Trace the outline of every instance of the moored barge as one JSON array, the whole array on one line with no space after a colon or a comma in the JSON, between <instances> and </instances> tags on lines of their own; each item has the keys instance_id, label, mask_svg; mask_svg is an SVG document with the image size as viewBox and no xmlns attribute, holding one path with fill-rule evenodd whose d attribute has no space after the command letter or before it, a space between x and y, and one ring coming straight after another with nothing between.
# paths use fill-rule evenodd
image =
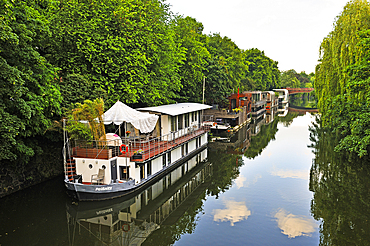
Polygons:
<instances>
[{"instance_id":1,"label":"moored barge","mask_svg":"<svg viewBox=\"0 0 370 246\"><path fill-rule=\"evenodd\" d=\"M202 111L211 107L210 106L196 103L182 103L137 109L133 109L119 101L102 116L104 124L115 124L119 132L106 133L104 140L85 141L81 140L70 140L66 131L64 131L65 144L63 149L64 156L65 178L64 182L67 189L77 200L84 201L105 200L130 194L145 186L150 184L205 148L208 142L208 133L210 126L203 124L204 119ZM122 127L124 134L120 134Z\"/></svg>"}]
</instances>

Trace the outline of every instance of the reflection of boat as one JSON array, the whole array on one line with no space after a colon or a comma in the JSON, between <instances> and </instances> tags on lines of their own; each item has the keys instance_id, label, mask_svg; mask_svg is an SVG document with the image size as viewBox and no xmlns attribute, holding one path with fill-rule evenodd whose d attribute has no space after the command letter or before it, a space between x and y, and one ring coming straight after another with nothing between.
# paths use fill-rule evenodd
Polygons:
<instances>
[{"instance_id":1,"label":"reflection of boat","mask_svg":"<svg viewBox=\"0 0 370 246\"><path fill-rule=\"evenodd\" d=\"M214 150L221 151L225 152L229 154L242 154L247 150L250 145L251 133L251 129L250 124L248 124L239 129L239 131L234 134L231 138L215 138L214 141L210 142L208 146Z\"/></svg>"},{"instance_id":2,"label":"reflection of boat","mask_svg":"<svg viewBox=\"0 0 370 246\"><path fill-rule=\"evenodd\" d=\"M113 134L113 136L107 135L110 139L98 141L69 141L66 133L64 134L66 143L64 150L65 172L65 185L70 194L79 200L103 200L117 197L131 193L139 188L149 184L161 176L171 171L184 161L196 154L207 146L209 127L202 124L202 110L210 108L210 106L196 103L183 103L144 108L135 110L118 101L113 107L103 114L101 122L113 123L120 126L124 123L127 135L123 137Z\"/></svg>"},{"instance_id":3,"label":"reflection of boat","mask_svg":"<svg viewBox=\"0 0 370 246\"><path fill-rule=\"evenodd\" d=\"M232 130L232 128L229 123L227 123L223 122L223 119L217 119L217 120L212 126L210 129L212 134L216 136L229 136Z\"/></svg>"},{"instance_id":4,"label":"reflection of boat","mask_svg":"<svg viewBox=\"0 0 370 246\"><path fill-rule=\"evenodd\" d=\"M100 244L113 245L141 245L149 236L163 224L173 224L184 214L192 203L206 188L209 184L207 180L212 174L212 165L204 161L207 157L207 150L204 150L187 161L157 182L145 190L126 199L120 198L112 200L93 203L81 202L79 205L67 204L68 232L69 230L70 245L79 245L80 243L94 245Z\"/></svg>"},{"instance_id":5,"label":"reflection of boat","mask_svg":"<svg viewBox=\"0 0 370 246\"><path fill-rule=\"evenodd\" d=\"M284 117L288 114L289 110L290 109L285 109L287 110L281 110L277 112L279 117Z\"/></svg>"},{"instance_id":6,"label":"reflection of boat","mask_svg":"<svg viewBox=\"0 0 370 246\"><path fill-rule=\"evenodd\" d=\"M264 114L263 117L257 118L258 119L253 119L253 124L251 125L252 131L251 129L251 134L252 136L256 136L260 131L262 126L265 124L266 120L265 118L266 114Z\"/></svg>"}]
</instances>

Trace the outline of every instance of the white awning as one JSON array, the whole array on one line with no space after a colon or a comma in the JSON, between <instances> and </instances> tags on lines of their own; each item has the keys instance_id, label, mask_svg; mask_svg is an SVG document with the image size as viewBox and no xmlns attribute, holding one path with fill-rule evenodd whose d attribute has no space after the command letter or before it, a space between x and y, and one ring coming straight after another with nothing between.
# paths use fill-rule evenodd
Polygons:
<instances>
[{"instance_id":1,"label":"white awning","mask_svg":"<svg viewBox=\"0 0 370 246\"><path fill-rule=\"evenodd\" d=\"M119 101L117 101L112 107L103 114L103 118L104 124L111 124L112 122L117 125L121 125L124 122L131 123L135 128L140 130L143 133L148 133L154 130L159 117L157 115L146 113L140 112L126 105Z\"/></svg>"}]
</instances>

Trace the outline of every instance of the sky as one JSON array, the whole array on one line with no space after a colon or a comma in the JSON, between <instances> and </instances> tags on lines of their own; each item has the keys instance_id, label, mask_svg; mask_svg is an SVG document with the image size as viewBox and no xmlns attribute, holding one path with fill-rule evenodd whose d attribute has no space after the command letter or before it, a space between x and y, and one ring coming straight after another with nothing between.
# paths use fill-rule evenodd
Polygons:
<instances>
[{"instance_id":1,"label":"sky","mask_svg":"<svg viewBox=\"0 0 370 246\"><path fill-rule=\"evenodd\" d=\"M180 15L193 17L204 26L203 34L209 34L218 33L222 36L226 36L236 43L240 49L244 49L257 48L265 52L265 55L275 61L278 61L278 66L281 71L293 69L298 72L304 71L307 73L315 72L315 67L318 62L319 56L319 48L322 41L333 29L333 24L336 18L341 12L346 4L350 0L166 0L166 3L171 4L171 11L176 14Z\"/></svg>"}]
</instances>

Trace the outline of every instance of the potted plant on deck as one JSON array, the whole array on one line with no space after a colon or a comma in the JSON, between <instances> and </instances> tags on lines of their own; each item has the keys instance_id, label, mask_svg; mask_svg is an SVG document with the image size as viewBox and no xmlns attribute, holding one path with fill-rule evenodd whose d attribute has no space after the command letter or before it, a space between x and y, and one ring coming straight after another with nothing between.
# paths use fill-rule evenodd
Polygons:
<instances>
[{"instance_id":1,"label":"potted plant on deck","mask_svg":"<svg viewBox=\"0 0 370 246\"><path fill-rule=\"evenodd\" d=\"M143 157L143 153L145 152L141 149L140 149L136 151L134 151L133 157L132 155L132 159L142 159Z\"/></svg>"}]
</instances>

